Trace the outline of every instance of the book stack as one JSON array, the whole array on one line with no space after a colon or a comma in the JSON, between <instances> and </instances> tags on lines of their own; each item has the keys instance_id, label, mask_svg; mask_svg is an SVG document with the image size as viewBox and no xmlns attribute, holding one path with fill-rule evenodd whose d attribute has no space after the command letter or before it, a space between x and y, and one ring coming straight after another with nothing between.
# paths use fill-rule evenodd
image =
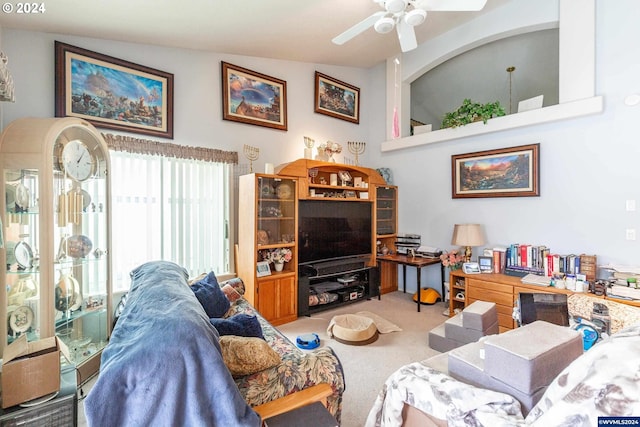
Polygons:
<instances>
[{"instance_id":1,"label":"book stack","mask_svg":"<svg viewBox=\"0 0 640 427\"><path fill-rule=\"evenodd\" d=\"M591 282L595 280L597 268L596 263L596 256L583 254L578 255L572 254L564 255L552 253L549 247L542 245L537 245L513 243L505 247L494 247L491 251L493 258L493 268L494 272L522 277L527 274L534 274L550 276L554 273L571 274L585 274L587 281Z\"/></svg>"}]
</instances>

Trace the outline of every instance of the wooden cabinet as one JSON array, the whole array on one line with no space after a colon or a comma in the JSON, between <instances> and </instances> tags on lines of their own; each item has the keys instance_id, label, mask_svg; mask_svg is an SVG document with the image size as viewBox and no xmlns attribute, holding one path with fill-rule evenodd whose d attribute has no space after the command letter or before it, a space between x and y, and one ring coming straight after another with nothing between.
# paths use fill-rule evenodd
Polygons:
<instances>
[{"instance_id":1,"label":"wooden cabinet","mask_svg":"<svg viewBox=\"0 0 640 427\"><path fill-rule=\"evenodd\" d=\"M258 301L257 309L266 319L275 319L279 323L285 323L297 319L297 309L296 300L297 296L296 287L296 280L294 276L287 275L283 277L264 277L259 279L257 292L259 296Z\"/></svg>"},{"instance_id":2,"label":"wooden cabinet","mask_svg":"<svg viewBox=\"0 0 640 427\"><path fill-rule=\"evenodd\" d=\"M456 308L460 310L477 300L492 302L496 303L498 314L499 331L503 332L515 328L516 324L512 317L513 308L518 297L521 292L549 293L555 293L574 294L570 290L526 284L522 283L521 278L502 274L466 274L459 270L450 272L451 294L449 315L454 316ZM633 305L640 305L637 302L610 298L618 302ZM456 298L456 293L464 292L464 298ZM595 298L608 298L589 294L585 294Z\"/></svg>"},{"instance_id":3,"label":"wooden cabinet","mask_svg":"<svg viewBox=\"0 0 640 427\"><path fill-rule=\"evenodd\" d=\"M245 298L269 321L275 326L297 319L297 207L298 180L294 178L261 174L248 174L240 177L239 207L238 273L245 283ZM289 261L284 263L281 271L276 271L276 262L269 262L269 254L275 252L290 253ZM262 275L257 271L258 263L268 261L268 275Z\"/></svg>"},{"instance_id":4,"label":"wooden cabinet","mask_svg":"<svg viewBox=\"0 0 640 427\"><path fill-rule=\"evenodd\" d=\"M397 249L395 245L398 227L397 221L398 190L396 186L386 185L374 185L373 188L375 199L374 220L376 232L377 249L379 255L382 248L386 247L391 253L395 253ZM398 265L394 263L380 263L380 291L382 294L398 290Z\"/></svg>"},{"instance_id":5,"label":"wooden cabinet","mask_svg":"<svg viewBox=\"0 0 640 427\"><path fill-rule=\"evenodd\" d=\"M0 292L0 350L24 333L30 341L58 335L67 344L77 371L80 386L99 370L101 353L110 335L111 317L110 206L109 153L105 142L100 133L86 121L74 118L42 119L28 118L11 122L2 134L0 142L0 171L2 194L0 207L3 217L2 232L7 244L0 251L0 280L7 292Z\"/></svg>"}]
</instances>

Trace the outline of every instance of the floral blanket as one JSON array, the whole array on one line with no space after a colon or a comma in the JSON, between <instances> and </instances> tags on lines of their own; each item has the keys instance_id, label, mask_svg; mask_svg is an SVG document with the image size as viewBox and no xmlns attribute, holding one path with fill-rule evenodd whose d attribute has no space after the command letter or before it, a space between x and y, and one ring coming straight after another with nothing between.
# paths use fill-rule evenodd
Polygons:
<instances>
[{"instance_id":1,"label":"floral blanket","mask_svg":"<svg viewBox=\"0 0 640 427\"><path fill-rule=\"evenodd\" d=\"M368 417L366 426L402 426L402 407L406 403L437 418L448 421L449 426L513 426L517 427L580 426L597 426L599 417L612 416L640 416L640 323L620 331L598 343L569 365L549 386L539 402L523 420L520 405L512 396L468 385L420 363L413 363L402 367L387 379Z\"/></svg>"},{"instance_id":2,"label":"floral blanket","mask_svg":"<svg viewBox=\"0 0 640 427\"><path fill-rule=\"evenodd\" d=\"M262 328L264 337L271 347L280 355L282 362L274 367L235 380L242 396L253 407L276 399L319 383L327 383L333 388L333 394L327 398L327 406L330 413L339 421L341 417L342 395L345 387L343 370L339 360L331 348L327 347L321 348L311 351L303 351L299 349L280 332L260 315L245 299L241 298L234 302L225 317L240 313L244 313L257 316ZM241 283L240 279L232 279L231 284L237 288Z\"/></svg>"}]
</instances>

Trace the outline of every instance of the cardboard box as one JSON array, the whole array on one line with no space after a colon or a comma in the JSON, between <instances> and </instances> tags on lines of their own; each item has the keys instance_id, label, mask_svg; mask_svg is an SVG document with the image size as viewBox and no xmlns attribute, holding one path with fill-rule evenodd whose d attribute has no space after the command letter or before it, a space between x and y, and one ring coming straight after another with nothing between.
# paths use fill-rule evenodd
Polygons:
<instances>
[{"instance_id":1,"label":"cardboard box","mask_svg":"<svg viewBox=\"0 0 640 427\"><path fill-rule=\"evenodd\" d=\"M3 356L2 373L2 408L6 408L59 391L60 387L60 376L61 354L68 360L70 360L68 349L64 343L57 337L53 337L31 342L27 341L26 335L22 335L12 343L5 348Z\"/></svg>"}]
</instances>

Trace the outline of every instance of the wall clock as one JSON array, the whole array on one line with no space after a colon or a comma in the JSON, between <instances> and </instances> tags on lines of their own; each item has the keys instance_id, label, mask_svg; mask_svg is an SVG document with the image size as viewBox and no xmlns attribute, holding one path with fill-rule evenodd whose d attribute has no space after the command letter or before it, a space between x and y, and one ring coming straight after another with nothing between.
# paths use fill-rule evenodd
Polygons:
<instances>
[{"instance_id":1,"label":"wall clock","mask_svg":"<svg viewBox=\"0 0 640 427\"><path fill-rule=\"evenodd\" d=\"M62 149L61 158L61 168L68 176L77 181L84 181L93 176L95 165L95 160L88 148L84 143L78 140L72 140L65 144Z\"/></svg>"}]
</instances>

